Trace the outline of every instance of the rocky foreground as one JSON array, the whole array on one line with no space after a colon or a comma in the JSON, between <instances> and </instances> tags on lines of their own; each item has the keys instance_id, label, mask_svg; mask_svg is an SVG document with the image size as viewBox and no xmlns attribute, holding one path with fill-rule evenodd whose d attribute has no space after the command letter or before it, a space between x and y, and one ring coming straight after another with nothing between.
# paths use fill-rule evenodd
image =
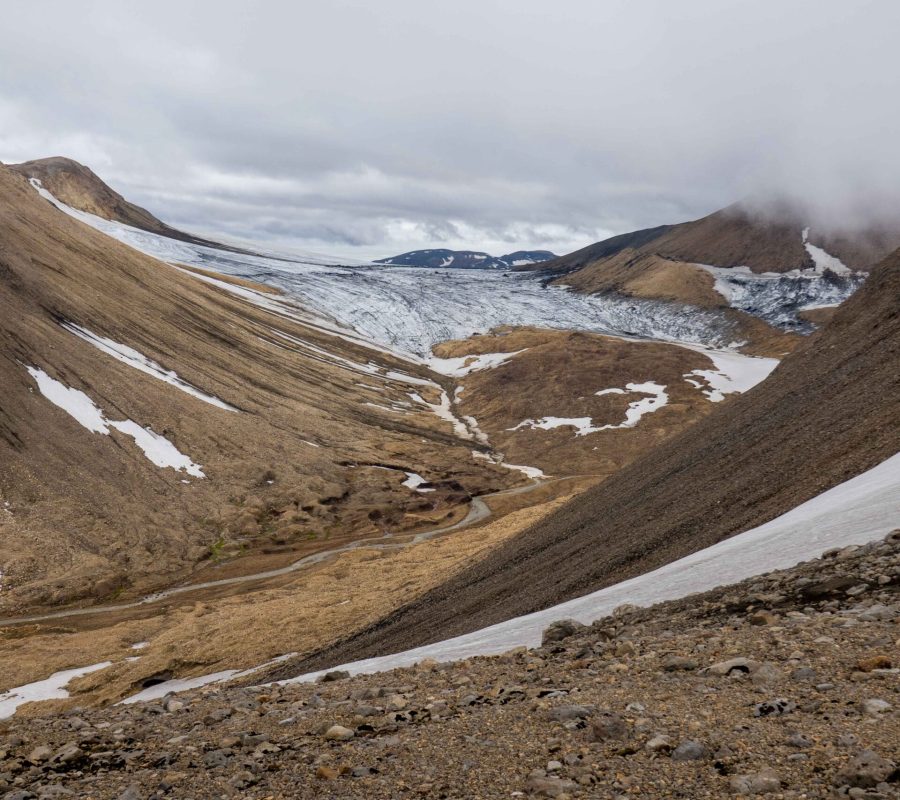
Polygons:
<instances>
[{"instance_id":1,"label":"rocky foreground","mask_svg":"<svg viewBox=\"0 0 900 800\"><path fill-rule=\"evenodd\" d=\"M451 664L423 663L413 668L350 678L336 671L317 684L204 689L146 704L74 711L56 717L11 719L0 730L0 790L10 800L59 797L104 798L461 798L540 796L562 798L709 798L766 795L773 798L900 798L900 686L898 664L900 605L900 530L882 542L828 553L816 561L650 609L625 607L587 627L564 620L546 630L542 648Z\"/></svg>"}]
</instances>

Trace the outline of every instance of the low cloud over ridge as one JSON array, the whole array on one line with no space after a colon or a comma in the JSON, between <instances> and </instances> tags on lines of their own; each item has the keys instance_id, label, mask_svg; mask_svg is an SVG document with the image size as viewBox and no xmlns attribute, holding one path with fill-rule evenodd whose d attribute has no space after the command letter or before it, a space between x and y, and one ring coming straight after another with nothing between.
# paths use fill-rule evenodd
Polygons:
<instances>
[{"instance_id":1,"label":"low cloud over ridge","mask_svg":"<svg viewBox=\"0 0 900 800\"><path fill-rule=\"evenodd\" d=\"M293 3L161 2L151 6L134 2L17 4L0 33L0 160L13 161L64 154L86 163L129 197L168 221L192 230L283 242L360 257L376 257L424 246L470 247L498 252L520 247L569 250L610 234L703 215L740 197L798 199L820 223L839 227L897 215L900 62L894 40L900 25L900 5L893 2L645 2L462 1L437 7L401 0L375 4L342 1Z\"/></svg>"}]
</instances>

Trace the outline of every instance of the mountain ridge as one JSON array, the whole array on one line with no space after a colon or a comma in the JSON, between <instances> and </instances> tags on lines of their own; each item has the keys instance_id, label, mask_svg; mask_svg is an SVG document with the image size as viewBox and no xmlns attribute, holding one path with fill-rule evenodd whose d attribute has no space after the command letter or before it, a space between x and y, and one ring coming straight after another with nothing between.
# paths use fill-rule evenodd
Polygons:
<instances>
[{"instance_id":1,"label":"mountain ridge","mask_svg":"<svg viewBox=\"0 0 900 800\"><path fill-rule=\"evenodd\" d=\"M455 250L439 248L410 251L395 256L376 260L375 263L399 266L463 269L513 269L545 262L558 258L553 252L542 250L520 250L501 256L492 256L487 253L479 251Z\"/></svg>"}]
</instances>

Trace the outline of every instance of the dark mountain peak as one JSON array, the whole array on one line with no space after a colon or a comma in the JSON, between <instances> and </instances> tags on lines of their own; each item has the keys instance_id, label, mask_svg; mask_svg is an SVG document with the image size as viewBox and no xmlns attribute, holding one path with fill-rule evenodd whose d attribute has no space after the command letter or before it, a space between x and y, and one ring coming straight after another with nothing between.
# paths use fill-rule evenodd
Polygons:
<instances>
[{"instance_id":1,"label":"dark mountain peak","mask_svg":"<svg viewBox=\"0 0 900 800\"><path fill-rule=\"evenodd\" d=\"M521 250L497 257L478 251L454 250L442 248L411 251L395 256L378 260L374 263L413 267L460 269L499 269L503 270L548 261L557 257L552 252L543 250L526 251Z\"/></svg>"}]
</instances>

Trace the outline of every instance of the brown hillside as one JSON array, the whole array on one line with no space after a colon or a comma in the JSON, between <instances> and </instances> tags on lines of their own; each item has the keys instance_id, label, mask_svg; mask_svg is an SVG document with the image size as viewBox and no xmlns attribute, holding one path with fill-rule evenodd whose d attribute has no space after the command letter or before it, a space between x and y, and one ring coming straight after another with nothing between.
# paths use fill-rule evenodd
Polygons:
<instances>
[{"instance_id":1,"label":"brown hillside","mask_svg":"<svg viewBox=\"0 0 900 800\"><path fill-rule=\"evenodd\" d=\"M557 274L569 274L597 262L617 255L627 248L637 256L654 256L671 261L722 267L746 266L755 272L781 272L814 266L803 244L802 233L806 223L788 208L764 216L750 211L738 203L697 220L639 231L614 237L550 261L523 268ZM867 270L900 246L900 226L875 226L851 232L823 233L813 226L809 240L840 259L851 269ZM628 277L620 275L618 281L611 280L620 262L611 259L601 274L606 277L604 289L620 289ZM595 275L587 282L596 284L600 278ZM585 291L598 291L588 286Z\"/></svg>"},{"instance_id":2,"label":"brown hillside","mask_svg":"<svg viewBox=\"0 0 900 800\"><path fill-rule=\"evenodd\" d=\"M27 177L38 179L47 190L62 202L76 209L174 239L202 244L212 243L171 227L160 220L148 211L128 201L104 182L89 168L71 159L63 157L50 157L8 166Z\"/></svg>"},{"instance_id":3,"label":"brown hillside","mask_svg":"<svg viewBox=\"0 0 900 800\"><path fill-rule=\"evenodd\" d=\"M522 477L471 456L473 444L454 437L448 424L426 410L393 411L388 404L409 401L410 384L382 375L362 374L352 366L374 364L440 381L445 379L282 314L268 311L143 255L74 220L41 198L20 174L0 166L0 452L0 549L4 583L0 603L8 612L44 602L61 603L82 597L106 599L182 579L199 565L240 553L293 561L301 553L390 530L419 529L454 520L466 512L469 495L514 484ZM89 396L110 420L131 420L160 434L205 470L205 480L154 465L129 438L113 430L109 436L91 432L40 393L28 365ZM214 407L111 357L63 328L66 320L135 349L189 383L237 408L237 413ZM421 473L437 491L424 496L402 485L404 474L370 465L385 465ZM437 386L415 386L429 402L438 403Z\"/></svg>"},{"instance_id":4,"label":"brown hillside","mask_svg":"<svg viewBox=\"0 0 900 800\"><path fill-rule=\"evenodd\" d=\"M900 251L883 261L861 290L839 309L832 322L785 359L769 379L594 488L447 583L348 640L284 670L284 675L412 647L463 633L578 596L650 570L771 519L894 454L900 447Z\"/></svg>"}]
</instances>

